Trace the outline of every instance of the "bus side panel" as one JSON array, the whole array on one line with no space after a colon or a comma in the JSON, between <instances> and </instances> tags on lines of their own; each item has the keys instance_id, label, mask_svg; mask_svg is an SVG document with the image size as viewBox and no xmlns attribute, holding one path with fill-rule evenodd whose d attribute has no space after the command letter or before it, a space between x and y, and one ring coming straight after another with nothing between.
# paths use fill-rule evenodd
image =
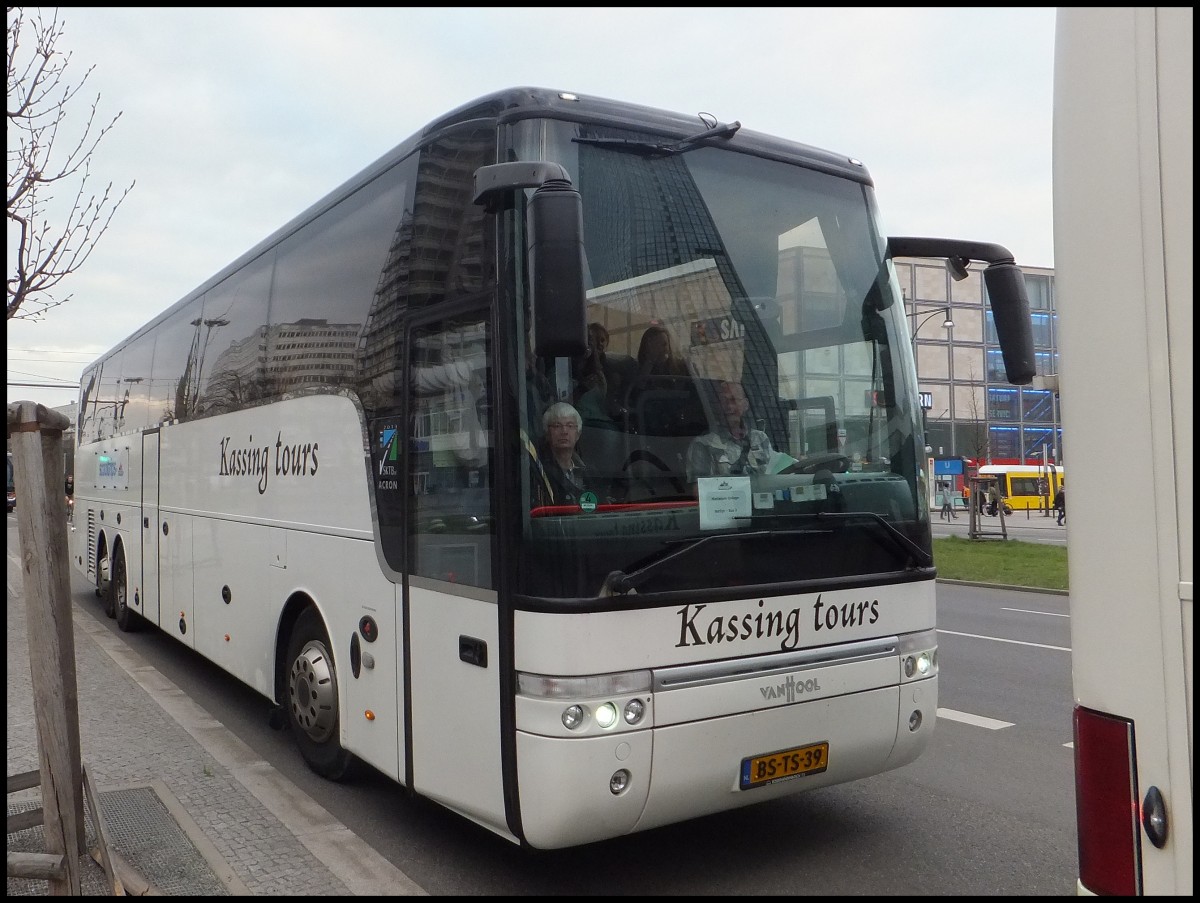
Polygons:
<instances>
[{"instance_id":1,"label":"bus side panel","mask_svg":"<svg viewBox=\"0 0 1200 903\"><path fill-rule=\"evenodd\" d=\"M96 583L100 566L99 549L105 547L105 565L110 564L118 546L125 560L130 602L140 588L142 551L140 539L140 494L141 442L137 436L121 436L93 443L79 451L76 462L75 512L69 541L72 562L91 584Z\"/></svg>"},{"instance_id":2,"label":"bus side panel","mask_svg":"<svg viewBox=\"0 0 1200 903\"><path fill-rule=\"evenodd\" d=\"M412 685L413 789L499 832L507 834L501 765L498 614L496 603L446 594L429 587L410 585L410 640ZM486 649L486 661L478 664L463 659L462 648Z\"/></svg>"},{"instance_id":3,"label":"bus side panel","mask_svg":"<svg viewBox=\"0 0 1200 903\"><path fill-rule=\"evenodd\" d=\"M269 527L210 517L194 517L192 542L195 564L194 582L195 590L193 634L197 651L268 698L274 698L274 656L276 629L283 600L273 596L270 589Z\"/></svg>"},{"instance_id":4,"label":"bus side panel","mask_svg":"<svg viewBox=\"0 0 1200 903\"><path fill-rule=\"evenodd\" d=\"M1194 13L1192 7L1060 8L1057 14L1054 111L1054 219L1063 427L1070 457L1068 533L1073 687L1077 705L1133 721L1137 804L1155 787L1164 798L1169 830L1161 850L1141 830L1140 848L1143 894L1193 894L1193 422L1193 63ZM1113 478L1117 435L1130 438L1139 466L1136 478Z\"/></svg>"},{"instance_id":5,"label":"bus side panel","mask_svg":"<svg viewBox=\"0 0 1200 903\"><path fill-rule=\"evenodd\" d=\"M395 781L404 781L402 638L400 634L399 587L382 576L372 542L300 530L275 530L271 540L271 560L268 595L272 612L278 612L287 599L299 592L314 600L329 632L338 683L342 746ZM351 650L357 636L360 666L355 675ZM360 629L363 618L372 619L374 631ZM278 616L273 615L269 626L273 632L278 626Z\"/></svg>"},{"instance_id":6,"label":"bus side panel","mask_svg":"<svg viewBox=\"0 0 1200 903\"><path fill-rule=\"evenodd\" d=\"M162 511L161 518L160 558L159 562L161 599L159 626L167 634L195 649L195 633L193 626L194 589L193 578L193 526L191 517L176 512Z\"/></svg>"},{"instance_id":7,"label":"bus side panel","mask_svg":"<svg viewBox=\"0 0 1200 903\"><path fill-rule=\"evenodd\" d=\"M197 647L207 657L269 698L275 699L274 666L277 647L286 650L288 637L279 634L281 614L290 599L301 596L317 606L328 632L337 675L342 745L390 777L400 778L399 638L395 587L381 572L374 544L361 416L352 399L338 395L304 395L221 416L161 428L161 483L160 578L163 596L161 626L169 634ZM376 641L370 643L358 627L364 616L376 622ZM357 677L351 665L351 645L357 633L361 659Z\"/></svg>"}]
</instances>

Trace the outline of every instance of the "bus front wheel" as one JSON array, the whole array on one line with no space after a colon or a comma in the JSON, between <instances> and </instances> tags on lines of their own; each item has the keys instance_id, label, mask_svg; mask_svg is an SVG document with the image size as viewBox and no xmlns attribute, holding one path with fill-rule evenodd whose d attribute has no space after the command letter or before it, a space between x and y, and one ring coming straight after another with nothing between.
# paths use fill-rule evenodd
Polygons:
<instances>
[{"instance_id":1,"label":"bus front wheel","mask_svg":"<svg viewBox=\"0 0 1200 903\"><path fill-rule=\"evenodd\" d=\"M287 709L289 722L303 757L313 771L329 780L340 781L349 775L354 757L340 746L337 676L326 630L315 608L306 608L296 621L289 640L287 659Z\"/></svg>"},{"instance_id":2,"label":"bus front wheel","mask_svg":"<svg viewBox=\"0 0 1200 903\"><path fill-rule=\"evenodd\" d=\"M114 603L112 590L111 565L106 548L100 547L97 556L96 587L95 592L103 606L105 615L110 618L114 618L116 613Z\"/></svg>"}]
</instances>

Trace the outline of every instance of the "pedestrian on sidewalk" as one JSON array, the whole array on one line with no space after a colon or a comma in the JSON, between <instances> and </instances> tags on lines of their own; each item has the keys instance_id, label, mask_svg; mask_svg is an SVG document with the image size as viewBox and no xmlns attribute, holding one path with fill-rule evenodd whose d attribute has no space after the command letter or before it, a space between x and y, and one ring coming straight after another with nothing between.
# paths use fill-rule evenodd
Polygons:
<instances>
[{"instance_id":1,"label":"pedestrian on sidewalk","mask_svg":"<svg viewBox=\"0 0 1200 903\"><path fill-rule=\"evenodd\" d=\"M1065 525L1065 480L1060 486L1057 494L1053 503L1053 507L1057 513L1057 525Z\"/></svg>"},{"instance_id":2,"label":"pedestrian on sidewalk","mask_svg":"<svg viewBox=\"0 0 1200 903\"><path fill-rule=\"evenodd\" d=\"M947 520L956 519L958 514L954 511L951 485L949 482L941 482L941 488L943 501L940 512L940 519Z\"/></svg>"}]
</instances>

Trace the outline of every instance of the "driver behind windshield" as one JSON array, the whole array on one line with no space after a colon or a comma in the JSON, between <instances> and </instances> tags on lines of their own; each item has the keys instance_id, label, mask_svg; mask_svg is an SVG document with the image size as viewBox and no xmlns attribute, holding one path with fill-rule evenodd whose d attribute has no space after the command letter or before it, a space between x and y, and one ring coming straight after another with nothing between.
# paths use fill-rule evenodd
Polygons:
<instances>
[{"instance_id":1,"label":"driver behind windshield","mask_svg":"<svg viewBox=\"0 0 1200 903\"><path fill-rule=\"evenodd\" d=\"M697 478L709 476L765 473L775 454L769 438L765 432L751 427L748 398L741 384L733 381L719 381L716 386L716 403L721 421L714 431L696 437L689 446L687 454L687 481L694 486Z\"/></svg>"}]
</instances>

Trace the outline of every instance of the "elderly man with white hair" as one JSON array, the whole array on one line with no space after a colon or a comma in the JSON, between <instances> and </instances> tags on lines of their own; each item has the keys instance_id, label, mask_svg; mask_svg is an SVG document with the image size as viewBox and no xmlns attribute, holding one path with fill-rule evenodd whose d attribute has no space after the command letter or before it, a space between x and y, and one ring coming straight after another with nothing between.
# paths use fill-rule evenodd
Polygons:
<instances>
[{"instance_id":1,"label":"elderly man with white hair","mask_svg":"<svg viewBox=\"0 0 1200 903\"><path fill-rule=\"evenodd\" d=\"M590 489L585 465L575 448L582 429L582 417L570 403L560 401L549 406L543 416L544 436L539 448L538 463L539 473L534 476L532 488L536 505L578 505L584 493Z\"/></svg>"}]
</instances>

